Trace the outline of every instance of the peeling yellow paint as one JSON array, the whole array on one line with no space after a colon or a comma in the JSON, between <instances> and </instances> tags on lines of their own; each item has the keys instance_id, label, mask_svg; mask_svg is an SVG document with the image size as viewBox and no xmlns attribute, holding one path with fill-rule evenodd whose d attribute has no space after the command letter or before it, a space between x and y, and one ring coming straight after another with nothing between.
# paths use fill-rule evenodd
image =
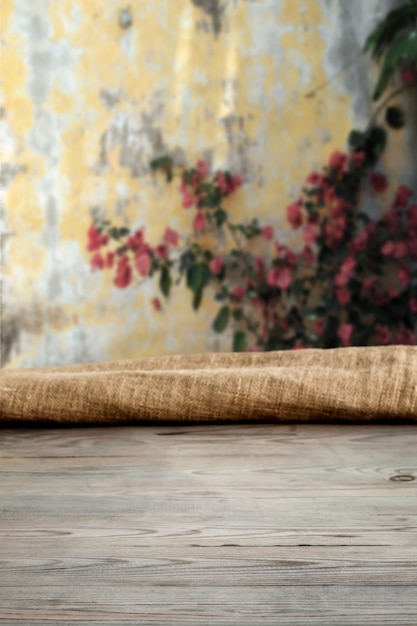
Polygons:
<instances>
[{"instance_id":1,"label":"peeling yellow paint","mask_svg":"<svg viewBox=\"0 0 417 626\"><path fill-rule=\"evenodd\" d=\"M7 42L1 53L2 57L1 62L1 73L2 89L6 98L7 104L5 114L15 136L23 139L21 130L30 128L33 124L33 106L31 101L27 96L26 91L24 86L28 75L28 71L25 65L23 47L24 43L22 38L18 35L12 35L7 38Z\"/></svg>"}]
</instances>

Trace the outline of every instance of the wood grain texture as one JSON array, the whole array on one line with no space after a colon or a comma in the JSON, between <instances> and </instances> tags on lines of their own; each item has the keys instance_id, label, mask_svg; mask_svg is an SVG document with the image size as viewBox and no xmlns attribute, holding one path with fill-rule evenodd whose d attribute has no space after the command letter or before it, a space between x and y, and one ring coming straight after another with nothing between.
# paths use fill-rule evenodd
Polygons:
<instances>
[{"instance_id":1,"label":"wood grain texture","mask_svg":"<svg viewBox=\"0 0 417 626\"><path fill-rule=\"evenodd\" d=\"M371 425L245 425L224 426L81 428L77 429L0 430L0 624L27 625L53 624L197 626L264 625L417 625L417 429L413 426Z\"/></svg>"}]
</instances>

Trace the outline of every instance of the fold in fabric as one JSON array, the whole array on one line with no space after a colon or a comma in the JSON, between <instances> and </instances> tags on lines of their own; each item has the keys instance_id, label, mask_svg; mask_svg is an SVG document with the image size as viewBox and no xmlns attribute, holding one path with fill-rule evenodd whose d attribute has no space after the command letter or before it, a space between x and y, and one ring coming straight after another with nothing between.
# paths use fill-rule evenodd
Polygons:
<instances>
[{"instance_id":1,"label":"fold in fabric","mask_svg":"<svg viewBox=\"0 0 417 626\"><path fill-rule=\"evenodd\" d=\"M0 422L17 423L96 424L168 422L283 421L359 421L398 420L417 421L417 347L389 346L383 347L349 348L258 353L224 353L168 356L40 369L5 369L0 372Z\"/></svg>"}]
</instances>

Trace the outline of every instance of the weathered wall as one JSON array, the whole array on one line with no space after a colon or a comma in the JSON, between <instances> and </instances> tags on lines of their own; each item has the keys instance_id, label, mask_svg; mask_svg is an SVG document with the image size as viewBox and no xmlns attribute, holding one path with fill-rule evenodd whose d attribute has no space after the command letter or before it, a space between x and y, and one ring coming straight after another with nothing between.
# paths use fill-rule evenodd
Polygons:
<instances>
[{"instance_id":1,"label":"weathered wall","mask_svg":"<svg viewBox=\"0 0 417 626\"><path fill-rule=\"evenodd\" d=\"M85 244L93 207L131 226L145 224L150 241L158 241L166 224L184 230L190 218L179 206L176 185L168 189L149 175L148 160L169 150L190 162L205 155L215 167L227 166L243 172L246 184L229 206L249 219L257 215L278 227L284 224L284 209L312 168L323 163L332 149L341 148L352 125L362 125L370 115L370 65L359 53L369 29L393 3L374 0L205 0L135 0L128 5L122 0L1 0L3 102L1 106L4 194L0 227L2 231L2 364L11 367L41 366L165 353L229 349L228 337L220 339L207 332L214 308L207 299L198 315L192 313L187 292L177 290L165 312L155 316L149 303L153 285L121 291L112 286L111 276L90 272ZM407 138L400 132L392 142L386 165L412 179L415 173L407 167ZM335 79L308 98L309 93L336 75Z\"/></svg>"}]
</instances>

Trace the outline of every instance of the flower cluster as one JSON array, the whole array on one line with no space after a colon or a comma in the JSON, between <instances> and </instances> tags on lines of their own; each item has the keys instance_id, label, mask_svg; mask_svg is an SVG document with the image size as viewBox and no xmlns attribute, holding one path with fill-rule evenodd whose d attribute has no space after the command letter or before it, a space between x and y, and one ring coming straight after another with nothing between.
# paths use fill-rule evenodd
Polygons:
<instances>
[{"instance_id":1,"label":"flower cluster","mask_svg":"<svg viewBox=\"0 0 417 626\"><path fill-rule=\"evenodd\" d=\"M417 208L411 190L403 185L398 189L388 211L376 221L360 209L360 198L365 188L378 197L387 193L388 183L383 173L375 170L375 144L381 141L381 133L372 131L371 137L353 133L349 153L334 152L323 171L310 174L300 197L286 208L288 223L299 233L299 245L293 249L280 240L272 225L260 225L257 219L247 224L233 222L225 207L229 196L237 192L243 184L242 175L228 172L210 173L208 162L201 160L193 167L180 171L180 192L183 209L192 209L193 238L185 238L167 226L160 243L153 247L146 241L144 227L133 232L125 228L114 228L108 221L92 226L88 232L88 250L92 253L91 265L94 270L113 269L115 286L126 289L134 279L157 275L162 296L168 298L172 285L183 281L191 292L193 309L198 309L208 286L220 306L212 326L219 334L232 325L234 350L269 350L312 347L326 348L351 345L412 344L416 343L417 305ZM152 169L162 169L170 180L174 179L173 163L165 156ZM163 309L161 300L156 297L151 300L155 312ZM203 233L212 235L210 244L203 245ZM223 249L218 246L218 235L222 230Z\"/></svg>"}]
</instances>

